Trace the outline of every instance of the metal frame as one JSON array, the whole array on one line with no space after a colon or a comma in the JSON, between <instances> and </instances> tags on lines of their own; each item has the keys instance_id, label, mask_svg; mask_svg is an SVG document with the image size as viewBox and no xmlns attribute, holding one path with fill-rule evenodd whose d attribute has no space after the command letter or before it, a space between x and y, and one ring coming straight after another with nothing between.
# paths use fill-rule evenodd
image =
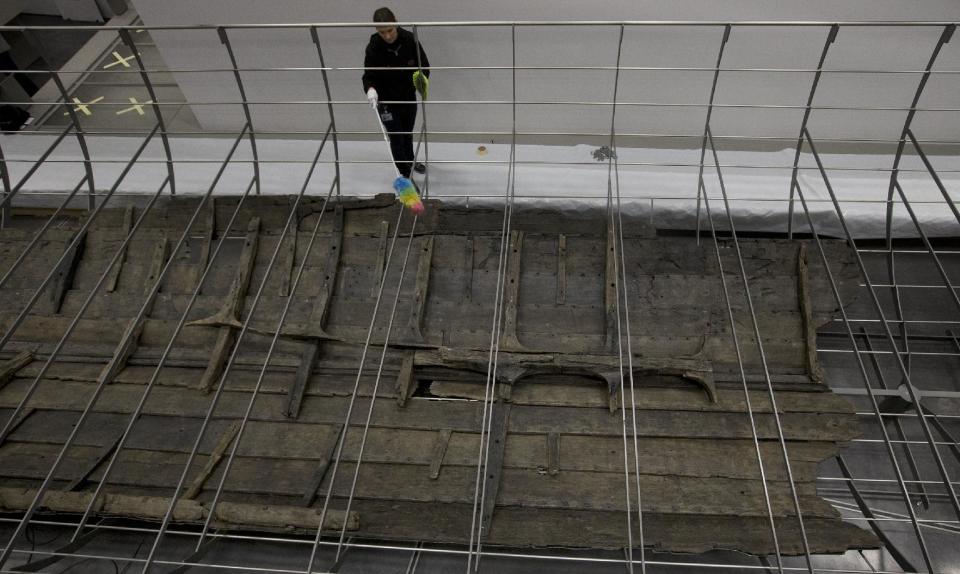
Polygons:
<instances>
[{"instance_id":1,"label":"metal frame","mask_svg":"<svg viewBox=\"0 0 960 574\"><path fill-rule=\"evenodd\" d=\"M919 552L927 571L936 571L944 566L930 542L931 534L960 532L960 501L955 490L956 478L941 452L946 447L960 460L960 448L946 425L960 420L960 408L951 412L933 412L925 398L960 399L960 392L927 387L911 366L912 357L946 361L960 357L960 341L952 330L941 337L917 332L920 327L952 328L960 323L960 297L950 273L960 261L951 257L960 251L936 244L913 207L916 204L946 205L960 223L960 212L939 174L958 171L935 168L922 146L960 146L960 140L919 140L911 128L916 113L956 113L960 108L917 106L929 78L934 74L960 75L960 70L933 70L933 66L943 48L949 42L957 24L952 22L418 22L409 24L416 38L419 30L433 27L510 27L511 66L432 67L433 70L511 70L512 99L499 101L421 101L422 129L419 132L427 165L490 164L508 166L504 192L494 196L503 204L499 254L470 542L464 549L425 545L422 542L401 545L366 543L347 538L345 525L337 540L323 540L319 526L323 525L346 438L347 429L339 436L331 477L314 539L211 532L209 518L199 533L171 526L172 513L254 311L247 315L162 523L157 526L120 526L89 523L93 508L134 424L142 411L226 238L225 232L213 250L185 311L183 312L80 520L36 520L34 515L59 465L78 434L106 381L101 381L22 518L0 520L14 528L0 555L0 570L14 555L72 558L85 560L121 560L138 565L145 573L156 565L201 568L228 568L244 571L312 572L319 568L319 550L333 550L334 570L353 556L346 551L410 552L407 573L432 556L455 556L463 559L467 571L479 571L481 560L520 560L546 567L560 561L574 564L622 564L632 573L637 566L681 570L696 566L746 571L866 572L868 568L822 567L819 557L809 554L787 447L776 406L776 390L767 367L740 246L733 208L739 200L781 202L788 212L784 232L792 239L794 198L798 198L841 313L842 331L822 330L818 350L822 357L853 359L853 367L861 375L863 389L840 387L837 392L868 399L869 410L857 413L880 437L853 440L855 448L883 448L895 479L866 475L839 458L840 476L818 476L820 492L835 494L837 508L861 513L853 518L884 534L889 552L901 567L913 567L909 555ZM774 566L717 561L707 564L682 559L661 559L644 548L643 513L639 503L636 516L630 511L632 495L641 499L636 408L621 409L625 462L633 441L635 485L624 466L626 531L629 543L623 559L608 556L548 555L483 548L482 512L496 402L498 355L504 317L505 277L511 251L508 248L516 197L516 168L522 165L560 165L562 162L520 161L515 156L519 136L609 136L609 146L615 153L619 142L638 137L700 139L700 163L621 162L614 155L607 159L607 223L615 236L616 331L622 373L625 355L628 377L621 377L620 396L636 392L631 374L630 290L624 253L620 166L697 167L696 238L700 238L700 202L702 200L719 266L719 274L752 430L759 476L770 521L770 534L777 549ZM66 104L70 122L36 159L5 158L0 150L3 226L11 221L11 212L26 196L42 194L23 190L26 181L43 165L83 162L85 175L65 197L0 280L2 289L85 185L91 212L56 264L0 340L0 350L8 343L72 248L113 197L126 195L119 187L133 166L165 162L168 174L111 258L0 435L1 445L19 414L27 407L35 388L58 354L140 225L168 184L173 195L176 164L208 163L173 157L169 137L194 133L167 131L160 106L184 105L184 102L158 102L150 74L158 71L145 68L130 31L145 28L149 30L207 30L218 35L232 62L230 68L189 70L190 73L233 72L241 101L186 102L189 105L242 106L246 121L240 133L220 133L236 139L173 250L176 254L230 164L253 165L253 175L226 228L229 230L252 188L260 193L260 165L274 162L259 159L256 136L324 134L312 161L279 162L310 165L296 201L251 304L256 308L317 164L332 163L337 171L290 289L296 292L324 214L335 190L338 201L341 194L341 165L373 162L341 159L338 142L343 137L376 133L337 131L334 105L365 105L365 102L332 100L328 72L359 69L326 66L321 44L321 29L368 28L370 23L263 24L147 27L75 27L76 29L116 30L120 39L135 53L139 69L109 73L137 73L152 99L156 123L129 161L91 158L87 139L93 135L145 135L137 130L83 130L76 111ZM266 69L308 74L321 72L326 100L272 102L247 101L241 72L265 69L239 67L227 31L236 29L308 29L321 67ZM943 31L924 70L824 70L826 56L842 27L941 27ZM735 27L812 27L828 30L816 69L735 68L721 66L729 35ZM516 28L538 26L612 27L620 32L614 66L517 66ZM750 381L767 388L805 548L802 567L781 556L748 385ZM629 27L698 27L708 32L722 27L723 36L715 67L635 67L621 61L624 33ZM884 250L858 245L832 185L829 170L890 173L888 197L875 202L888 208ZM823 73L921 74L920 81L909 107L813 106L813 100ZM612 98L607 101L551 102L518 101L516 71L538 68L551 70L607 70L615 74ZM721 72L780 72L815 73L805 105L715 104L714 95ZM829 205L853 248L874 315L851 316L843 306L829 260L820 240L819 225L809 209L815 202ZM617 94L621 70L675 70L714 73L708 103L626 102ZM807 122L819 110L908 111L900 139L824 139L814 141ZM146 558L80 552L79 545L51 550L16 546L29 526L46 526L73 531L72 541L100 532L141 534L154 537ZM517 130L518 105L611 106L610 132L598 130L590 133L524 132ZM804 109L798 137L765 137L713 133L710 116L715 108ZM512 129L509 132L432 132L427 127L428 104L511 105ZM211 544L258 540L310 554L304 571L213 563L203 556ZM254 130L249 106L261 103L326 105L331 121L325 132L271 132ZM617 129L618 113L635 113L658 107L707 109L703 134L621 133ZM720 256L721 236L734 247L763 373L748 373L741 358L731 296ZM510 159L500 160L429 160L429 137L444 136L510 136ZM730 198L723 176L723 169L791 170L789 198ZM826 167L816 149L817 143L897 143L891 168ZM751 140L797 142L792 166L721 164L717 143ZM214 496L214 507L219 501L292 301L284 307ZM948 290L952 309L937 321L913 318L900 292L914 289ZM895 257L908 253L931 260L942 283L928 284L911 277L906 283L897 279ZM911 201L897 177L902 172L928 173L936 184L944 201ZM411 221L374 386L379 385L418 218ZM922 249L901 248L892 237L892 213L898 196L916 229ZM388 276L382 275L345 422L352 416ZM110 190L97 201L93 177L93 164L122 163L126 165ZM195 539L197 552L181 561L160 558L159 549L168 537ZM829 199L807 198L797 174L816 169L829 193ZM704 168L709 144L724 214L713 211ZM369 403L346 511L353 501L375 401L375 390ZM873 283L863 256L885 255L889 272L889 283ZM880 399L903 395L886 382L893 377L904 380L902 389L912 410L890 413ZM50 159L57 146L74 130L83 159ZM142 321L172 264L171 257L150 289L134 322ZM162 160L139 159L154 135L160 133L166 157ZM900 167L908 139L925 166L921 170ZM385 260L390 269L405 213L399 209ZM949 510L955 518L924 518L913 500L920 500L925 506ZM234 160L233 154L244 137L249 137L253 160ZM52 72L62 100L46 104L62 105L70 101L60 75L67 71ZM19 162L31 165L15 185L11 185L10 167ZM885 525L909 524L914 538L892 535ZM893 314L877 293L888 289L894 294ZM329 137L335 147L333 160L320 160ZM805 145L816 165L800 165ZM906 477L897 451L903 449L911 478ZM905 507L905 512L892 511L885 505L892 499ZM45 129L23 132L22 136L51 135ZM933 468L916 456L922 452L935 462ZM653 197L652 202L692 198ZM0 30L28 31L26 27L0 27ZM893 439L887 429L889 422L897 431ZM96 106L126 105L111 101ZM727 220L721 231L715 221Z\"/></svg>"}]
</instances>

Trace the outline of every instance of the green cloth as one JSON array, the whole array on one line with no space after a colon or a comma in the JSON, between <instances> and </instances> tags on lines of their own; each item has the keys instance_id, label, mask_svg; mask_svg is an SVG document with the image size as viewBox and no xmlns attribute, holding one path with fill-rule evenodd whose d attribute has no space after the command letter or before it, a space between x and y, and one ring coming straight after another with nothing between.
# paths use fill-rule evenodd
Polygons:
<instances>
[{"instance_id":1,"label":"green cloth","mask_svg":"<svg viewBox=\"0 0 960 574\"><path fill-rule=\"evenodd\" d=\"M413 84L416 90L420 93L423 100L428 100L429 78L419 70L414 72L412 78Z\"/></svg>"}]
</instances>

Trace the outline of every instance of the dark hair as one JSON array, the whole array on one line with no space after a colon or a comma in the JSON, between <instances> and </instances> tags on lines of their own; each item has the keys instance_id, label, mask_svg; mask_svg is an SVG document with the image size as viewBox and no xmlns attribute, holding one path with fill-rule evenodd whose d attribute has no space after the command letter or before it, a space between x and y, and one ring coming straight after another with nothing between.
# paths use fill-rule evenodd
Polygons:
<instances>
[{"instance_id":1,"label":"dark hair","mask_svg":"<svg viewBox=\"0 0 960 574\"><path fill-rule=\"evenodd\" d=\"M396 16L394 14L389 8L385 7L381 7L374 12L373 19L374 23L393 23L397 22Z\"/></svg>"}]
</instances>

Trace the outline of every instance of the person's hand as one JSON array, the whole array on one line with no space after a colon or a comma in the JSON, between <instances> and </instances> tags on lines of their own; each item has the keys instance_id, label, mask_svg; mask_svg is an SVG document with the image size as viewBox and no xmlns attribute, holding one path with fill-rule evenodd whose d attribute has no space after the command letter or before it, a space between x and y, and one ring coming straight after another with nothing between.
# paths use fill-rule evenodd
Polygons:
<instances>
[{"instance_id":1,"label":"person's hand","mask_svg":"<svg viewBox=\"0 0 960 574\"><path fill-rule=\"evenodd\" d=\"M426 100L428 97L429 81L428 77L419 70L418 70L413 73L412 78L414 87L421 95L422 99Z\"/></svg>"},{"instance_id":2,"label":"person's hand","mask_svg":"<svg viewBox=\"0 0 960 574\"><path fill-rule=\"evenodd\" d=\"M366 91L366 96L368 101L372 107L372 108L376 109L378 104L378 94L375 88L371 87Z\"/></svg>"}]
</instances>

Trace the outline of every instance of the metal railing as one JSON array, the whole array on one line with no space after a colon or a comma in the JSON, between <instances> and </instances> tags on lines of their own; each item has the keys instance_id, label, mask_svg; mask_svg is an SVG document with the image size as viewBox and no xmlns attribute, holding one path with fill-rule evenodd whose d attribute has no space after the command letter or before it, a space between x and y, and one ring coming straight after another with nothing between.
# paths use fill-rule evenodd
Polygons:
<instances>
[{"instance_id":1,"label":"metal railing","mask_svg":"<svg viewBox=\"0 0 960 574\"><path fill-rule=\"evenodd\" d=\"M0 555L0 569L10 567L12 556L36 558L48 565L59 559L125 562L146 571L154 565L197 568L230 568L244 571L316 572L320 550L332 550L334 570L350 551L409 553L408 573L422 561L437 557L461 559L468 572L499 560L525 561L546 571L555 560L584 565L621 564L629 570L683 571L696 566L725 571L887 572L865 556L847 556L844 567L809 552L788 451L776 406L777 393L766 366L761 333L738 241L736 202L778 202L787 214L779 233L792 238L796 211L804 233L813 239L841 315L840 330L826 328L819 337L821 359L843 372L838 363L859 376L862 387L841 379L831 381L836 392L869 399L858 415L874 436L855 440L853 449L881 458L890 466L856 466L837 455L837 472L821 470L817 484L847 516L875 530L896 567L906 571L935 571L957 566L960 559L940 538L935 545L930 538L960 533L960 503L955 492L958 476L945 453L960 461L959 446L947 425L960 417L960 393L952 381L915 375L912 359L933 360L941 375L957 373L953 361L960 355L960 339L944 328L960 323L960 299L951 278L960 264L950 243L935 246L915 205L940 205L960 221L947 175L960 170L935 168L929 150L952 152L960 144L960 137L940 138L917 133L913 121L919 114L956 114L960 107L919 106L931 76L957 77L960 70L937 70L938 58L950 42L957 24L953 22L426 22L408 24L415 35L436 28L485 27L511 30L511 63L491 66L434 66L432 70L510 72L512 93L509 99L421 101L422 129L415 132L427 164L455 168L466 165L506 166L506 179L497 182L485 199L497 199L504 209L494 311L491 318L490 371L487 378L470 544L464 548L419 544L389 545L347 539L345 525L337 541L321 539L320 531L331 493L328 489L315 537L253 536L210 531L209 519L200 532L179 529L170 523L191 463L188 461L160 526L89 523L95 502L221 249L225 235L218 242L81 520L39 520L33 517L63 458L103 388L102 380L22 518L3 519L13 527ZM631 361L629 322L631 296L623 257L622 213L630 190L621 186L621 173L631 168L689 168L697 171L690 194L644 196L655 219L654 203L678 201L693 213L690 229L700 241L704 224L720 265L720 277L756 445L758 476L763 483L771 534L778 551L754 566L725 555L702 560L658 556L644 549L643 514L639 504L635 517L630 511L632 495L641 498L639 477L634 485L625 464L625 556L513 553L483 547L483 532L475 514L481 508L497 380L489 374L496 372L507 248L517 194L517 169L526 166L566 169L573 165L597 165L598 163L518 159L517 149L521 138L543 142L550 138L606 138L605 192L576 199L599 197L607 202L608 224L616 235L617 338L627 343L619 350L621 361ZM232 164L249 165L254 172L227 229L250 193L261 193L265 176L261 168L272 163L303 163L311 166L287 218L294 217L317 166L328 162L334 169L327 197L340 199L344 165L378 162L341 157L341 143L377 134L375 130L337 129L336 109L364 105L365 101L336 99L331 95L332 72L360 72L359 66L327 66L322 31L333 28L369 28L369 23L259 24L221 26L75 26L79 30L116 33L118 42L135 54L136 67L128 70L48 70L60 98L41 102L10 102L10 104L46 106L70 119L66 124L17 132L16 137L44 136L54 140L34 158L12 158L13 136L0 139L1 223L7 225L24 199L48 194L66 196L0 280L1 289L28 258L62 211L85 189L90 226L105 207L124 193L119 187L134 165L161 163L167 168L162 181L0 432L0 444L6 439L32 393L163 191L185 193L177 178L194 165L214 161L175 156L172 141L181 136L225 137L233 142L206 189L173 252L187 239L204 206ZM759 375L773 406L779 443L806 552L797 560L781 556L727 282L740 280L764 371ZM831 48L848 28L882 31L893 27L933 29L938 35L923 69L827 69ZM617 61L602 66L517 66L517 28L565 26L577 29L604 27L617 32ZM72 101L83 83L69 86L61 80L66 74L96 78L103 73L137 76L149 94L153 116L149 129L92 127ZM622 58L624 31L635 28L689 27L723 35L712 66L640 67ZM811 28L824 32L816 67L736 67L724 63L728 42L743 28ZM231 66L197 69L146 68L133 32L196 32L215 36L230 59ZM234 50L233 30L302 29L315 45L319 67L245 67ZM869 74L917 79L911 100L899 106L815 105L817 90L825 74ZM727 72L813 74L805 105L726 103L714 101L718 82ZM517 71L606 71L615 74L610 99L593 101L518 100ZM710 89L701 103L627 101L619 91L620 73L650 71L711 74ZM814 203L827 206L843 232L842 237L855 248L863 289L873 306L850 312L843 303L821 238L824 220L810 212ZM809 123L820 111L905 112L899 138L829 137L815 141ZM803 110L796 132L781 135L717 134L710 120L718 109ZM307 555L306 569L240 566L203 560L211 540L229 546L254 540ZM159 101L154 80L158 74L231 74L241 99ZM518 111L522 106L570 106L609 109L609 131L601 124L588 131L518 129ZM321 74L325 98L315 100L246 99L244 73ZM511 130L465 130L454 127L431 131L427 124L427 111L449 105L509 106ZM703 133L653 131L642 133L617 131L617 114L663 108L693 109L704 112ZM244 118L242 130L181 130L166 125L163 108L176 107L241 106ZM329 121L325 131L257 129L252 105L313 106L327 110ZM501 136L510 148L507 160L429 159L431 137L442 142ZM615 152L634 141L687 140L700 161L621 161ZM761 197L731 197L729 180L723 178L732 170L782 170L790 174L786 189ZM718 142L734 148L752 143L794 144L792 164L768 165L721 161ZM825 166L819 145L889 144L891 153L875 154L887 167ZM75 544L91 533L115 532L145 537L147 556L83 552ZM881 245L858 243L844 206L866 203L883 208L887 222ZM885 177L887 194L875 199L838 199L833 184L837 172L878 173ZM311 160L273 160L260 157L263 144L276 136L323 136ZM26 188L31 179L42 167L60 163L81 163L85 174L77 183L61 190L34 191ZM937 319L913 318L902 294L916 289L946 290L950 307ZM130 160L96 157L89 142L103 136L123 136L139 143ZM33 544L29 549L22 542L32 526L73 531L71 544L51 549ZM910 200L900 174L928 175L939 191L941 199ZM930 258L939 281L896 275L897 257ZM0 352L36 303L44 287L75 244L70 244L0 339ZM907 249L894 239L893 213L902 207L923 249ZM395 315L400 288L391 305L381 305L387 277L383 275L358 371L362 376L376 318L390 306L390 322ZM632 447L637 461L636 412L621 408L625 462ZM98 191L94 165L119 163L125 166L106 193ZM186 559L173 560L157 555L165 539L188 540L193 552ZM719 235L730 236L740 276L723 274ZM193 460L236 355L229 358L189 460ZM171 257L145 294L136 322L146 315L172 263ZM882 397L902 395L915 407L912 412L892 413L884 410ZM275 331L278 337L314 241L310 241ZM829 196L815 198L800 177L805 171L819 177ZM163 148L162 159L141 159L141 153L158 134ZM72 135L81 151L79 157L55 157L63 142ZM282 244L282 237L273 254L252 303L255 310ZM886 261L887 281L876 281L864 259ZM417 222L415 217L404 234L409 238L400 265L402 282ZM214 499L215 506L238 447L235 441ZM78 106L112 108L130 105L119 101L80 102ZM397 251L401 213L387 254L387 267ZM902 159L912 150L923 168L905 167ZM240 427L241 435L259 390L258 380ZM569 199L569 195L527 193L524 198ZM234 157L241 143L249 141L250 159ZM424 192L432 197L445 197L427 179ZM261 381L276 344L275 335L260 374ZM334 150L332 159L321 160L328 139ZM38 27L0 27L0 31L27 32ZM332 472L335 476L346 433L341 438ZM385 340L376 377L379 384L387 343ZM253 312L250 311L238 336L242 340ZM349 421L357 394L355 388L346 419ZM927 396L942 399L932 411ZM909 525L909 533L887 525ZM901 380L902 393L889 383ZM934 338L928 332L932 328L943 332ZM891 293L894 306L884 303Z\"/></svg>"}]
</instances>

